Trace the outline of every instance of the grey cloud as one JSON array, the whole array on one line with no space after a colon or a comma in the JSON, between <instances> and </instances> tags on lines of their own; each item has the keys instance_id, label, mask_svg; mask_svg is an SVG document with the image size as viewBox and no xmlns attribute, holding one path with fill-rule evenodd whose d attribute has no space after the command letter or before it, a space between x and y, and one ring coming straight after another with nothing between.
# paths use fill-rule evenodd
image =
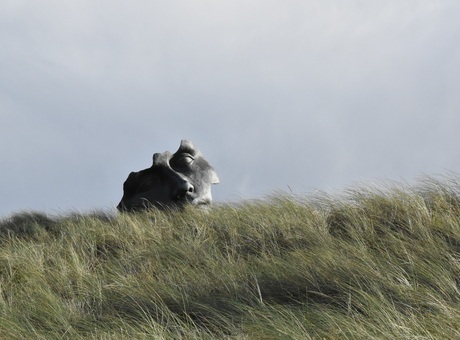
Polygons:
<instances>
[{"instance_id":1,"label":"grey cloud","mask_svg":"<svg viewBox=\"0 0 460 340\"><path fill-rule=\"evenodd\" d=\"M149 166L153 152L174 151L182 138L191 139L218 170L222 182L212 190L217 201L254 197L288 186L297 192L348 186L354 181L382 177L411 179L423 173L457 170L460 159L453 157L457 140L460 81L458 35L460 23L455 17L460 7L456 2L408 2L266 1L254 1L145 1L136 3L80 1L72 4L50 1L33 4L6 1L0 5L2 73L0 87L2 175L0 179L0 189L9 199L0 206L0 215L23 208L46 209L84 209L113 206L120 199L122 183L129 171Z\"/></svg>"}]
</instances>

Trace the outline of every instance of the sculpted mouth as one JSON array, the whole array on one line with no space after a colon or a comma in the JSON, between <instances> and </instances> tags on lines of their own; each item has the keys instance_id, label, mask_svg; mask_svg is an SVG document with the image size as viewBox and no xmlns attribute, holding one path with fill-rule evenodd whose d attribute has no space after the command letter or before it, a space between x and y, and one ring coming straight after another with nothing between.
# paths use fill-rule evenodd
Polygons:
<instances>
[{"instance_id":1,"label":"sculpted mouth","mask_svg":"<svg viewBox=\"0 0 460 340\"><path fill-rule=\"evenodd\" d=\"M209 205L212 203L211 202L208 198L198 197L194 195L189 192L183 192L185 193L180 193L174 196L172 200L177 204L182 205L186 204L197 205Z\"/></svg>"},{"instance_id":2,"label":"sculpted mouth","mask_svg":"<svg viewBox=\"0 0 460 340\"><path fill-rule=\"evenodd\" d=\"M191 203L191 204L196 205L210 205L212 201L207 198L195 198Z\"/></svg>"},{"instance_id":3,"label":"sculpted mouth","mask_svg":"<svg viewBox=\"0 0 460 340\"><path fill-rule=\"evenodd\" d=\"M172 201L179 204L192 203L195 198L191 193L184 191L185 192L180 192L176 194L172 197Z\"/></svg>"}]
</instances>

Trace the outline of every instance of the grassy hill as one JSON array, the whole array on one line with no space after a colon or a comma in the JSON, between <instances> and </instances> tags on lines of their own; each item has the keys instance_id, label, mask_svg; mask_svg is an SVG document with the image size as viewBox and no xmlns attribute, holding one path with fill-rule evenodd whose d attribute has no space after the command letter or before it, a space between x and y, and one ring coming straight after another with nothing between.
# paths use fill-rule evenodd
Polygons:
<instances>
[{"instance_id":1,"label":"grassy hill","mask_svg":"<svg viewBox=\"0 0 460 340\"><path fill-rule=\"evenodd\" d=\"M403 339L460 338L460 186L454 177L441 182L430 180L414 188L393 187L385 190L356 189L340 197L329 197L324 194L304 198L285 196L258 201L216 206L208 213L191 209L181 212L152 212L112 216L102 213L80 214L52 217L39 213L18 213L0 221L0 339L169 339L173 338L194 339L335 339L374 338Z\"/></svg>"}]
</instances>

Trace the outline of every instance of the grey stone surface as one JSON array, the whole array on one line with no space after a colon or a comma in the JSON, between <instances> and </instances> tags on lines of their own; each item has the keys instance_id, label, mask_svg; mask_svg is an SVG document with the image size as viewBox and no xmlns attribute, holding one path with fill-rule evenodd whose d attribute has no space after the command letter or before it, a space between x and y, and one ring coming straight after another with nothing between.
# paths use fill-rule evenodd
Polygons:
<instances>
[{"instance_id":1,"label":"grey stone surface","mask_svg":"<svg viewBox=\"0 0 460 340\"><path fill-rule=\"evenodd\" d=\"M219 179L214 169L207 161L193 143L187 140L182 140L179 149L173 154L167 151L153 154L153 163L151 167L137 172L131 172L128 177L123 186L123 196L117 207L118 210L131 212L146 209L152 207L162 208L173 207L181 207L185 204L200 205L208 205L212 202L211 185L219 183Z\"/></svg>"}]
</instances>

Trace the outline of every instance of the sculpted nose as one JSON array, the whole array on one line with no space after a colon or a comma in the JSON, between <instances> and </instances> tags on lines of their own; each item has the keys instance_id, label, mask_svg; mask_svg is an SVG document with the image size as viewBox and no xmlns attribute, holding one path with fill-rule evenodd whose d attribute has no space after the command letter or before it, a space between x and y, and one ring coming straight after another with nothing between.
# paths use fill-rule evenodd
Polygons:
<instances>
[{"instance_id":1,"label":"sculpted nose","mask_svg":"<svg viewBox=\"0 0 460 340\"><path fill-rule=\"evenodd\" d=\"M173 195L173 200L176 201L181 201L188 200L189 196L188 195L193 193L194 191L194 186L191 184L186 180L181 180L180 182L176 182L177 186Z\"/></svg>"},{"instance_id":2,"label":"sculpted nose","mask_svg":"<svg viewBox=\"0 0 460 340\"><path fill-rule=\"evenodd\" d=\"M194 186L187 181L185 180L180 183L179 184L179 189L184 191L185 192L193 193L194 191Z\"/></svg>"}]
</instances>

